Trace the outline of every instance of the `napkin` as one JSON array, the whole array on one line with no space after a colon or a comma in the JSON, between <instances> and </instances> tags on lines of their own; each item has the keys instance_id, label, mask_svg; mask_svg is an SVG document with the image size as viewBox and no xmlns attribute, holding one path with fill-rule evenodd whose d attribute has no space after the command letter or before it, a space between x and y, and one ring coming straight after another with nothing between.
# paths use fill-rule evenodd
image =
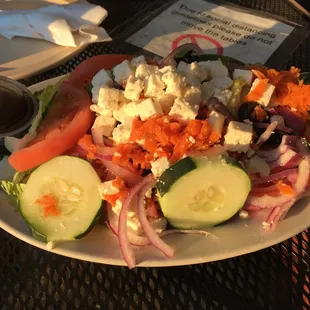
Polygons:
<instances>
[{"instance_id":1,"label":"napkin","mask_svg":"<svg viewBox=\"0 0 310 310\"><path fill-rule=\"evenodd\" d=\"M17 36L46 40L62 46L78 47L90 43L108 41L112 40L103 28L98 26L108 15L107 11L102 7L86 3L75 3L67 5L53 5L33 10L16 10L0 12L0 35L10 39Z\"/></svg>"}]
</instances>

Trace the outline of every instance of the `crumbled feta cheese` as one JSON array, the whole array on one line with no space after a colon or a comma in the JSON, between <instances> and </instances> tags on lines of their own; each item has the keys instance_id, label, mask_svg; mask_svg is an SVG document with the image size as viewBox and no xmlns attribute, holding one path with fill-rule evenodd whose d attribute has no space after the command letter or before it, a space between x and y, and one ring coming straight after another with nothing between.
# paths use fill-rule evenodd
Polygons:
<instances>
[{"instance_id":1,"label":"crumbled feta cheese","mask_svg":"<svg viewBox=\"0 0 310 310\"><path fill-rule=\"evenodd\" d=\"M140 140L136 140L136 143L142 146L144 146L145 140L146 139L138 139Z\"/></svg>"},{"instance_id":2,"label":"crumbled feta cheese","mask_svg":"<svg viewBox=\"0 0 310 310\"><path fill-rule=\"evenodd\" d=\"M49 241L46 245L46 250L49 251L50 251L55 248L56 244L55 241Z\"/></svg>"},{"instance_id":3,"label":"crumbled feta cheese","mask_svg":"<svg viewBox=\"0 0 310 310\"><path fill-rule=\"evenodd\" d=\"M192 120L190 119L195 119L198 113L199 106L197 105L192 105L188 102L183 99L178 98L176 99L175 99L174 103L169 113L170 116L175 116L185 121Z\"/></svg>"},{"instance_id":4,"label":"crumbled feta cheese","mask_svg":"<svg viewBox=\"0 0 310 310\"><path fill-rule=\"evenodd\" d=\"M261 177L266 177L270 175L270 165L263 159L258 156L254 155L256 156L252 156L249 161L247 167L248 172L253 173L259 173Z\"/></svg>"},{"instance_id":5,"label":"crumbled feta cheese","mask_svg":"<svg viewBox=\"0 0 310 310\"><path fill-rule=\"evenodd\" d=\"M249 214L246 210L240 210L239 215L240 217L244 219L248 218Z\"/></svg>"},{"instance_id":6,"label":"crumbled feta cheese","mask_svg":"<svg viewBox=\"0 0 310 310\"><path fill-rule=\"evenodd\" d=\"M233 83L233 80L231 78L227 77L214 77L210 82L218 89L223 90L227 89L231 87Z\"/></svg>"},{"instance_id":7,"label":"crumbled feta cheese","mask_svg":"<svg viewBox=\"0 0 310 310\"><path fill-rule=\"evenodd\" d=\"M160 176L164 171L170 167L170 164L166 156L158 158L156 161L151 162L151 170L153 174L156 178L160 177Z\"/></svg>"},{"instance_id":8,"label":"crumbled feta cheese","mask_svg":"<svg viewBox=\"0 0 310 310\"><path fill-rule=\"evenodd\" d=\"M258 103L266 107L267 107L271 99L275 89L275 86L269 83L268 82L266 89L261 98L257 100ZM256 78L258 79L255 79L250 90L250 92L254 90L260 82L260 79Z\"/></svg>"},{"instance_id":9,"label":"crumbled feta cheese","mask_svg":"<svg viewBox=\"0 0 310 310\"><path fill-rule=\"evenodd\" d=\"M91 82L92 86L93 86L91 91L92 93L92 101L93 103L97 103L98 101L99 92L100 88L106 86L110 86L113 84L113 80L112 79L109 71L104 70L100 70L93 78Z\"/></svg>"},{"instance_id":10,"label":"crumbled feta cheese","mask_svg":"<svg viewBox=\"0 0 310 310\"><path fill-rule=\"evenodd\" d=\"M225 118L224 116L216 111L211 111L211 112L209 116L208 121L213 130L221 136L222 134Z\"/></svg>"},{"instance_id":11,"label":"crumbled feta cheese","mask_svg":"<svg viewBox=\"0 0 310 310\"><path fill-rule=\"evenodd\" d=\"M200 89L196 87L192 86L192 87L186 89L184 96L184 99L190 103L190 104L195 105L199 105L201 101L202 97L202 93Z\"/></svg>"},{"instance_id":12,"label":"crumbled feta cheese","mask_svg":"<svg viewBox=\"0 0 310 310\"><path fill-rule=\"evenodd\" d=\"M202 99L206 101L208 101L214 94L216 89L214 85L212 83L208 82L204 82L202 85Z\"/></svg>"},{"instance_id":13,"label":"crumbled feta cheese","mask_svg":"<svg viewBox=\"0 0 310 310\"><path fill-rule=\"evenodd\" d=\"M181 97L183 94L185 90L186 86L186 79L180 75L175 72L170 72L172 71L165 73L162 77L162 81L165 83L166 87L166 94L170 94L175 96L176 97Z\"/></svg>"},{"instance_id":14,"label":"crumbled feta cheese","mask_svg":"<svg viewBox=\"0 0 310 310\"><path fill-rule=\"evenodd\" d=\"M135 75L137 78L144 79L148 79L151 74L159 71L159 70L158 66L151 65L145 64L140 64L136 69Z\"/></svg>"},{"instance_id":15,"label":"crumbled feta cheese","mask_svg":"<svg viewBox=\"0 0 310 310\"><path fill-rule=\"evenodd\" d=\"M250 85L252 84L252 80L253 76L252 72L249 70L235 69L233 73L233 80L235 80L240 77L244 79L248 85Z\"/></svg>"},{"instance_id":16,"label":"crumbled feta cheese","mask_svg":"<svg viewBox=\"0 0 310 310\"><path fill-rule=\"evenodd\" d=\"M189 64L188 64L186 68L185 75L188 79L196 78L200 82L202 82L207 79L208 75L207 70L201 66L197 62L193 62Z\"/></svg>"},{"instance_id":17,"label":"crumbled feta cheese","mask_svg":"<svg viewBox=\"0 0 310 310\"><path fill-rule=\"evenodd\" d=\"M129 76L134 74L134 69L130 62L128 60L124 60L123 62L117 65L113 68L113 71L114 79L118 84L123 85L123 84L129 77Z\"/></svg>"},{"instance_id":18,"label":"crumbled feta cheese","mask_svg":"<svg viewBox=\"0 0 310 310\"><path fill-rule=\"evenodd\" d=\"M226 135L225 136L224 148L227 150L231 151L242 152L247 152L250 148L250 144L252 140L253 131L252 130L252 126L244 123L233 121L231 121L228 126Z\"/></svg>"},{"instance_id":19,"label":"crumbled feta cheese","mask_svg":"<svg viewBox=\"0 0 310 310\"><path fill-rule=\"evenodd\" d=\"M224 66L221 60L216 60L218 61L205 61L199 62L199 65L207 70L208 75L210 79L217 77L224 77L228 76L228 70L226 66Z\"/></svg>"},{"instance_id":20,"label":"crumbled feta cheese","mask_svg":"<svg viewBox=\"0 0 310 310\"><path fill-rule=\"evenodd\" d=\"M135 197L130 204L129 209L127 213L127 217L128 215L127 221L132 221L133 218L137 216L136 212L134 212L134 208L135 208L137 202ZM118 199L115 204L116 205L112 206L112 211L119 216L120 212L122 209L122 201Z\"/></svg>"},{"instance_id":21,"label":"crumbled feta cheese","mask_svg":"<svg viewBox=\"0 0 310 310\"><path fill-rule=\"evenodd\" d=\"M113 180L105 182L99 184L98 188L99 192L102 197L102 198L106 195L113 195L118 193L119 191L119 189L118 188L113 186Z\"/></svg>"},{"instance_id":22,"label":"crumbled feta cheese","mask_svg":"<svg viewBox=\"0 0 310 310\"><path fill-rule=\"evenodd\" d=\"M189 140L189 143L190 141L193 145L196 141L191 135L188 140Z\"/></svg>"},{"instance_id":23,"label":"crumbled feta cheese","mask_svg":"<svg viewBox=\"0 0 310 310\"><path fill-rule=\"evenodd\" d=\"M202 87L201 84L197 78L193 77L189 77L189 79L187 76L186 80L186 84L189 86L193 86L201 90Z\"/></svg>"},{"instance_id":24,"label":"crumbled feta cheese","mask_svg":"<svg viewBox=\"0 0 310 310\"><path fill-rule=\"evenodd\" d=\"M126 85L124 93L125 98L129 99L134 101L139 99L144 87L144 81L140 79L135 78L132 74L128 79Z\"/></svg>"},{"instance_id":25,"label":"crumbled feta cheese","mask_svg":"<svg viewBox=\"0 0 310 310\"><path fill-rule=\"evenodd\" d=\"M163 66L165 67L159 69L159 73L160 71L163 75L164 74L168 72L175 72L176 70L176 68L174 66L170 65L166 66Z\"/></svg>"},{"instance_id":26,"label":"crumbled feta cheese","mask_svg":"<svg viewBox=\"0 0 310 310\"><path fill-rule=\"evenodd\" d=\"M226 106L227 106L228 103L232 95L232 91L228 89L224 90L216 89L213 95L213 97L217 98L220 102Z\"/></svg>"},{"instance_id":27,"label":"crumbled feta cheese","mask_svg":"<svg viewBox=\"0 0 310 310\"><path fill-rule=\"evenodd\" d=\"M129 123L122 123L124 124L120 124L115 128L114 129L112 134L113 140L114 140L116 144L128 143L130 137L131 131L131 127Z\"/></svg>"},{"instance_id":28,"label":"crumbled feta cheese","mask_svg":"<svg viewBox=\"0 0 310 310\"><path fill-rule=\"evenodd\" d=\"M146 60L144 56L142 55L137 57L136 57L131 60L131 64L136 67L140 65L141 64L146 64Z\"/></svg>"},{"instance_id":29,"label":"crumbled feta cheese","mask_svg":"<svg viewBox=\"0 0 310 310\"><path fill-rule=\"evenodd\" d=\"M114 155L116 157L121 157L121 153L117 152L115 152Z\"/></svg>"},{"instance_id":30,"label":"crumbled feta cheese","mask_svg":"<svg viewBox=\"0 0 310 310\"><path fill-rule=\"evenodd\" d=\"M154 98L154 102L155 101L160 104L160 105L162 109L165 114L168 114L174 102L175 98L173 95L169 94L165 94L156 98Z\"/></svg>"},{"instance_id":31,"label":"crumbled feta cheese","mask_svg":"<svg viewBox=\"0 0 310 310\"><path fill-rule=\"evenodd\" d=\"M262 224L264 228L266 228L270 226L270 224L264 221L263 220Z\"/></svg>"},{"instance_id":32,"label":"crumbled feta cheese","mask_svg":"<svg viewBox=\"0 0 310 310\"><path fill-rule=\"evenodd\" d=\"M159 103L155 101L150 98L147 99L143 101L138 105L139 115L142 121L144 121L150 117L154 115L163 114L162 108L161 107Z\"/></svg>"},{"instance_id":33,"label":"crumbled feta cheese","mask_svg":"<svg viewBox=\"0 0 310 310\"><path fill-rule=\"evenodd\" d=\"M180 61L178 65L177 66L177 73L185 75L186 73L188 64L186 62Z\"/></svg>"},{"instance_id":34,"label":"crumbled feta cheese","mask_svg":"<svg viewBox=\"0 0 310 310\"><path fill-rule=\"evenodd\" d=\"M113 117L118 121L123 123L127 119L132 119L139 116L139 107L138 109L139 103L142 101L134 101L127 104L122 105L118 110L113 111Z\"/></svg>"},{"instance_id":35,"label":"crumbled feta cheese","mask_svg":"<svg viewBox=\"0 0 310 310\"><path fill-rule=\"evenodd\" d=\"M116 121L113 117L109 117L101 115L99 115L95 120L94 124L93 124L92 128L101 128L102 135L109 137L112 135L113 129L114 129L116 125Z\"/></svg>"},{"instance_id":36,"label":"crumbled feta cheese","mask_svg":"<svg viewBox=\"0 0 310 310\"><path fill-rule=\"evenodd\" d=\"M112 116L114 110L117 110L119 106L118 101L119 103L119 92L121 92L117 89L104 87L100 88L99 92L98 101L97 105L91 105L90 108L93 111L101 115L108 116Z\"/></svg>"},{"instance_id":37,"label":"crumbled feta cheese","mask_svg":"<svg viewBox=\"0 0 310 310\"><path fill-rule=\"evenodd\" d=\"M158 72L159 73L154 73L150 75L146 83L144 95L146 96L144 97L158 97L163 95L164 94L163 90L165 89L165 85L163 81L162 80L162 74Z\"/></svg>"},{"instance_id":38,"label":"crumbled feta cheese","mask_svg":"<svg viewBox=\"0 0 310 310\"><path fill-rule=\"evenodd\" d=\"M145 195L147 198L151 198L152 196L152 194L153 188L150 188L146 193Z\"/></svg>"},{"instance_id":39,"label":"crumbled feta cheese","mask_svg":"<svg viewBox=\"0 0 310 310\"><path fill-rule=\"evenodd\" d=\"M121 106L130 102L130 100L125 97L124 92L125 91L120 90L119 93L119 106Z\"/></svg>"}]
</instances>

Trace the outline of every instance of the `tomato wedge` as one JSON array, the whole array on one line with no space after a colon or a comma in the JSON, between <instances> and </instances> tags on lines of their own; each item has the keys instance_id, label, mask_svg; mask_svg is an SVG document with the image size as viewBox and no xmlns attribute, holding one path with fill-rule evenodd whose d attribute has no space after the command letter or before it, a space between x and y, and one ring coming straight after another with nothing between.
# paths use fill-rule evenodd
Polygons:
<instances>
[{"instance_id":1,"label":"tomato wedge","mask_svg":"<svg viewBox=\"0 0 310 310\"><path fill-rule=\"evenodd\" d=\"M61 85L57 95L54 100L51 106L47 116L40 125L36 138L25 148L11 154L9 158L9 162L14 169L18 171L24 171L36 167L57 156L62 154L72 148L77 142L90 128L94 120L95 114L90 111L91 99L86 90L94 75L102 69L110 70L116 65L127 59L131 60L133 56L121 54L109 54L105 55L101 55L90 58L82 62L69 76Z\"/></svg>"},{"instance_id":2,"label":"tomato wedge","mask_svg":"<svg viewBox=\"0 0 310 310\"><path fill-rule=\"evenodd\" d=\"M96 73L103 69L107 70L111 70L115 66L125 60L131 60L134 56L123 54L108 54L104 55L99 55L85 60L80 64L76 68L68 77L67 82L84 88L88 86Z\"/></svg>"},{"instance_id":3,"label":"tomato wedge","mask_svg":"<svg viewBox=\"0 0 310 310\"><path fill-rule=\"evenodd\" d=\"M66 82L63 82L55 99L46 117L39 127L37 137L32 141L30 145L25 148L11 154L8 160L11 166L18 171L24 171L40 165L72 148L83 135L87 132L94 120L95 115L89 108L91 101L88 93L84 90Z\"/></svg>"}]
</instances>

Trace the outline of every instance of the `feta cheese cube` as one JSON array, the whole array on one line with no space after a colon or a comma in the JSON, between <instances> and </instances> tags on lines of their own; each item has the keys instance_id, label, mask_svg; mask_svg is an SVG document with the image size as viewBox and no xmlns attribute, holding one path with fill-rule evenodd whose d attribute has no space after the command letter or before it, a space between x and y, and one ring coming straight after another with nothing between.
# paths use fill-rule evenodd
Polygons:
<instances>
[{"instance_id":1,"label":"feta cheese cube","mask_svg":"<svg viewBox=\"0 0 310 310\"><path fill-rule=\"evenodd\" d=\"M209 82L204 82L202 85L202 99L206 101L208 101L214 94L216 89L214 85L215 84L213 84Z\"/></svg>"},{"instance_id":2,"label":"feta cheese cube","mask_svg":"<svg viewBox=\"0 0 310 310\"><path fill-rule=\"evenodd\" d=\"M154 115L161 114L163 114L162 108L158 102L156 102L150 98L147 99L143 101L138 105L139 115L142 121L144 121L150 117Z\"/></svg>"},{"instance_id":3,"label":"feta cheese cube","mask_svg":"<svg viewBox=\"0 0 310 310\"><path fill-rule=\"evenodd\" d=\"M111 86L113 83L113 81L111 77L110 72L103 69L104 70L100 70L93 78L91 82L92 86L93 86L91 91L92 93L92 101L93 103L97 103L98 101L99 91L101 87L107 86Z\"/></svg>"},{"instance_id":4,"label":"feta cheese cube","mask_svg":"<svg viewBox=\"0 0 310 310\"><path fill-rule=\"evenodd\" d=\"M159 71L159 70L158 66L145 64L140 64L136 69L135 76L140 79L148 79L148 78L151 74Z\"/></svg>"},{"instance_id":5,"label":"feta cheese cube","mask_svg":"<svg viewBox=\"0 0 310 310\"><path fill-rule=\"evenodd\" d=\"M153 99L156 102L160 105L164 113L164 114L168 114L174 102L175 98L173 95L169 94L165 94L161 96Z\"/></svg>"},{"instance_id":6,"label":"feta cheese cube","mask_svg":"<svg viewBox=\"0 0 310 310\"><path fill-rule=\"evenodd\" d=\"M227 106L228 103L232 95L232 91L228 89L224 90L216 89L214 93L213 97L217 98L220 102L226 106Z\"/></svg>"},{"instance_id":7,"label":"feta cheese cube","mask_svg":"<svg viewBox=\"0 0 310 310\"><path fill-rule=\"evenodd\" d=\"M99 184L98 188L99 192L102 197L106 195L113 195L118 193L119 191L119 189L118 188L113 186L113 180L105 182Z\"/></svg>"},{"instance_id":8,"label":"feta cheese cube","mask_svg":"<svg viewBox=\"0 0 310 310\"><path fill-rule=\"evenodd\" d=\"M191 62L193 63L188 64L186 68L185 75L188 79L195 78L201 82L202 82L207 79L208 75L208 73L206 69L201 66L196 62Z\"/></svg>"},{"instance_id":9,"label":"feta cheese cube","mask_svg":"<svg viewBox=\"0 0 310 310\"><path fill-rule=\"evenodd\" d=\"M174 66L170 65L166 66L163 66L165 67L159 69L159 73L160 71L163 75L164 74L168 72L175 72L176 70L176 68Z\"/></svg>"},{"instance_id":10,"label":"feta cheese cube","mask_svg":"<svg viewBox=\"0 0 310 310\"><path fill-rule=\"evenodd\" d=\"M109 137L112 135L113 129L114 129L116 125L116 121L113 117L109 117L101 115L99 115L95 120L95 121L92 127L93 129L98 128L102 129L101 130L100 132L101 132L103 136Z\"/></svg>"},{"instance_id":11,"label":"feta cheese cube","mask_svg":"<svg viewBox=\"0 0 310 310\"><path fill-rule=\"evenodd\" d=\"M184 99L188 102L193 105L199 105L201 101L202 97L202 93L200 89L192 86L192 87L186 89L184 96Z\"/></svg>"},{"instance_id":12,"label":"feta cheese cube","mask_svg":"<svg viewBox=\"0 0 310 310\"><path fill-rule=\"evenodd\" d=\"M185 75L186 73L188 64L186 62L180 61L178 65L177 66L177 70L176 68L177 73Z\"/></svg>"},{"instance_id":13,"label":"feta cheese cube","mask_svg":"<svg viewBox=\"0 0 310 310\"><path fill-rule=\"evenodd\" d=\"M121 106L130 102L130 100L125 97L124 92L125 91L120 90L119 93L119 106Z\"/></svg>"},{"instance_id":14,"label":"feta cheese cube","mask_svg":"<svg viewBox=\"0 0 310 310\"><path fill-rule=\"evenodd\" d=\"M153 174L156 178L160 177L160 176L164 171L170 167L170 164L166 156L158 158L156 161L151 162L151 170Z\"/></svg>"},{"instance_id":15,"label":"feta cheese cube","mask_svg":"<svg viewBox=\"0 0 310 310\"><path fill-rule=\"evenodd\" d=\"M274 92L275 88L275 86L269 83L268 82L266 89L263 94L259 100L257 100L258 103L266 107L268 106ZM251 93L258 85L260 83L260 79L256 78L258 79L255 79L250 90Z\"/></svg>"},{"instance_id":16,"label":"feta cheese cube","mask_svg":"<svg viewBox=\"0 0 310 310\"><path fill-rule=\"evenodd\" d=\"M91 105L90 108L93 111L101 115L107 116L111 116L113 115L113 111L118 109L119 105L118 103L119 101L119 91L120 90L111 88L103 87L104 88L100 88L99 92L98 101L97 105Z\"/></svg>"},{"instance_id":17,"label":"feta cheese cube","mask_svg":"<svg viewBox=\"0 0 310 310\"><path fill-rule=\"evenodd\" d=\"M118 84L123 85L129 77L130 75L134 75L134 69L130 62L128 60L124 60L123 62L117 65L113 68L113 71L114 79Z\"/></svg>"},{"instance_id":18,"label":"feta cheese cube","mask_svg":"<svg viewBox=\"0 0 310 310\"><path fill-rule=\"evenodd\" d=\"M141 64L146 64L146 60L144 56L142 55L137 57L136 57L131 60L131 64L136 67L137 67Z\"/></svg>"},{"instance_id":19,"label":"feta cheese cube","mask_svg":"<svg viewBox=\"0 0 310 310\"><path fill-rule=\"evenodd\" d=\"M166 94L171 94L175 96L176 97L181 97L183 94L185 90L186 86L186 79L180 75L175 72L167 72L162 77L162 81L165 83L166 87Z\"/></svg>"},{"instance_id":20,"label":"feta cheese cube","mask_svg":"<svg viewBox=\"0 0 310 310\"><path fill-rule=\"evenodd\" d=\"M160 73L154 73L152 74L151 74L146 82L145 91L144 93L145 97L158 97L163 95L163 91L166 86L162 80L162 74Z\"/></svg>"},{"instance_id":21,"label":"feta cheese cube","mask_svg":"<svg viewBox=\"0 0 310 310\"><path fill-rule=\"evenodd\" d=\"M233 80L231 78L227 77L214 77L210 82L217 88L223 90L227 89L231 87L233 83Z\"/></svg>"},{"instance_id":22,"label":"feta cheese cube","mask_svg":"<svg viewBox=\"0 0 310 310\"><path fill-rule=\"evenodd\" d=\"M224 77L228 76L228 71L227 67L223 65L222 61L220 59L216 61L205 61L199 62L199 65L204 68L205 68L207 72L210 79L217 77Z\"/></svg>"},{"instance_id":23,"label":"feta cheese cube","mask_svg":"<svg viewBox=\"0 0 310 310\"><path fill-rule=\"evenodd\" d=\"M113 111L113 117L118 121L124 123L126 119L132 118L130 119L132 119L139 116L139 108L138 110L139 101L137 102L131 102L127 104L122 105L118 110Z\"/></svg>"},{"instance_id":24,"label":"feta cheese cube","mask_svg":"<svg viewBox=\"0 0 310 310\"><path fill-rule=\"evenodd\" d=\"M240 77L244 79L248 85L251 85L253 76L252 72L249 70L235 69L233 73L233 80L235 80Z\"/></svg>"},{"instance_id":25,"label":"feta cheese cube","mask_svg":"<svg viewBox=\"0 0 310 310\"><path fill-rule=\"evenodd\" d=\"M252 140L253 131L252 129L252 125L247 124L235 121L231 121L228 126L226 135L225 136L224 148L229 151L243 152L247 152L250 148L250 144Z\"/></svg>"},{"instance_id":26,"label":"feta cheese cube","mask_svg":"<svg viewBox=\"0 0 310 310\"><path fill-rule=\"evenodd\" d=\"M170 116L174 116L185 121L188 121L192 119L195 119L198 113L199 105L192 105L188 102L183 99L179 98L175 99L174 103L169 113Z\"/></svg>"},{"instance_id":27,"label":"feta cheese cube","mask_svg":"<svg viewBox=\"0 0 310 310\"><path fill-rule=\"evenodd\" d=\"M139 99L144 87L144 81L136 78L132 75L128 78L126 85L124 93L124 95L126 98L134 101Z\"/></svg>"},{"instance_id":28,"label":"feta cheese cube","mask_svg":"<svg viewBox=\"0 0 310 310\"><path fill-rule=\"evenodd\" d=\"M131 132L131 126L127 123L123 123L125 124L120 124L115 128L114 129L112 134L113 140L114 140L116 144L128 143L129 141L130 136Z\"/></svg>"},{"instance_id":29,"label":"feta cheese cube","mask_svg":"<svg viewBox=\"0 0 310 310\"><path fill-rule=\"evenodd\" d=\"M222 134L225 118L226 117L216 111L211 111L210 115L209 116L208 121L212 129L221 136Z\"/></svg>"}]
</instances>

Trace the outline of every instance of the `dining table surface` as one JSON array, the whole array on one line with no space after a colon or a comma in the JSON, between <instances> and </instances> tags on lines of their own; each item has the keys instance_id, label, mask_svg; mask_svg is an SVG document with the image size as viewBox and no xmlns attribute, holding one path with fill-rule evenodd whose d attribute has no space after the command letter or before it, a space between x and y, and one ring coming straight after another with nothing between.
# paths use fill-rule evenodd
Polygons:
<instances>
[{"instance_id":1,"label":"dining table surface","mask_svg":"<svg viewBox=\"0 0 310 310\"><path fill-rule=\"evenodd\" d=\"M310 309L310 273L309 269L310 259L310 237L308 229L281 243L250 254L209 263L185 266L158 268L137 268L130 270L126 267L114 266L84 261L62 256L36 248L0 229L0 310L13 309L130 309L256 309ZM103 25L113 39L111 42L91 44L77 56L54 68L20 80L26 87L70 72L82 61L93 56L108 53L139 53L141 49L125 42L139 20L141 26L149 15L168 4L163 0L132 0L128 1L112 0L92 0L88 2L104 6L109 14ZM275 15L294 23L309 28L310 22L284 0L231 0L230 2L256 11ZM310 40L308 37L291 55L288 59L283 60L285 68L293 65L305 71L310 71Z\"/></svg>"}]
</instances>

